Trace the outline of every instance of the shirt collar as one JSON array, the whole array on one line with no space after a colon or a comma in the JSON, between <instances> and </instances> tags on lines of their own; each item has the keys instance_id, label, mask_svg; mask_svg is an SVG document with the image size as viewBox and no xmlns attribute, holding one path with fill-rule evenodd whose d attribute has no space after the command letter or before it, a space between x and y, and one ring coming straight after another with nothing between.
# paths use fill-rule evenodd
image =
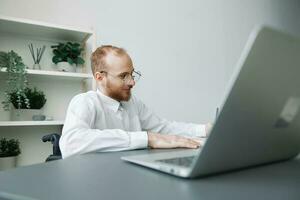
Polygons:
<instances>
[{"instance_id":1,"label":"shirt collar","mask_svg":"<svg viewBox=\"0 0 300 200\"><path fill-rule=\"evenodd\" d=\"M122 104L118 101L112 98L107 96L104 94L98 89L97 88L97 93L98 93L103 103L109 108L115 112L119 111L117 110L120 109L121 105Z\"/></svg>"}]
</instances>

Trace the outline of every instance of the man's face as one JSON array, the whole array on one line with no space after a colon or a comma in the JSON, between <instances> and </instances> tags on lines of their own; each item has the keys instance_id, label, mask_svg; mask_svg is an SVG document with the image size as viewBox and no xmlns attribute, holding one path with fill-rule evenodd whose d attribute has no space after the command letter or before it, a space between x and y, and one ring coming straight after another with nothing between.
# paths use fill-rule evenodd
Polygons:
<instances>
[{"instance_id":1,"label":"man's face","mask_svg":"<svg viewBox=\"0 0 300 200\"><path fill-rule=\"evenodd\" d=\"M129 74L132 74L133 70L133 64L131 58L127 55L115 55L111 53L111 54L107 55L106 58L107 69L103 74L103 79L101 80L102 84L103 92L108 96L118 101L127 101L130 99L131 95L131 90L135 84L135 81L131 79L128 81L124 81L124 77Z\"/></svg>"}]
</instances>

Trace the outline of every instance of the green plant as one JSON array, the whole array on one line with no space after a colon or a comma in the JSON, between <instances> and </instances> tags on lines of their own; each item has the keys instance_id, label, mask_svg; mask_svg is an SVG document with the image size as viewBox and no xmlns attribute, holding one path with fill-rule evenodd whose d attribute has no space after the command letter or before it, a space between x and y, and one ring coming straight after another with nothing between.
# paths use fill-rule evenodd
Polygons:
<instances>
[{"instance_id":1,"label":"green plant","mask_svg":"<svg viewBox=\"0 0 300 200\"><path fill-rule=\"evenodd\" d=\"M25 88L24 90L25 94L29 101L29 106L28 108L25 102L25 100L22 96L20 100L15 92L10 93L10 101L14 106L17 109L29 109L27 108L34 109L41 109L45 104L47 100L43 91L38 91L36 87L34 87L34 89L29 88Z\"/></svg>"},{"instance_id":2,"label":"green plant","mask_svg":"<svg viewBox=\"0 0 300 200\"><path fill-rule=\"evenodd\" d=\"M20 154L21 152L19 144L19 141L16 139L12 139L8 140L5 138L1 138L0 141L0 157L5 157L16 156Z\"/></svg>"},{"instance_id":3,"label":"green plant","mask_svg":"<svg viewBox=\"0 0 300 200\"><path fill-rule=\"evenodd\" d=\"M26 67L23 62L21 57L16 53L13 51L5 52L1 51L0 54L0 70L4 69L7 73L6 87L5 92L5 100L2 102L4 110L9 110L10 106L10 99L11 99L10 95L14 90L15 92L19 103L20 99L23 98L25 103L26 107L29 107L29 101L26 95L24 90L27 86L28 84L26 71ZM18 108L21 106L18 102L17 106Z\"/></svg>"},{"instance_id":4,"label":"green plant","mask_svg":"<svg viewBox=\"0 0 300 200\"><path fill-rule=\"evenodd\" d=\"M56 63L63 62L67 62L72 65L72 64L81 65L79 64L84 64L84 61L80 56L83 50L79 43L76 43L69 42L65 43L60 43L57 45L52 45L51 48L53 49L53 53L54 55L52 59L53 63L58 64Z\"/></svg>"}]
</instances>

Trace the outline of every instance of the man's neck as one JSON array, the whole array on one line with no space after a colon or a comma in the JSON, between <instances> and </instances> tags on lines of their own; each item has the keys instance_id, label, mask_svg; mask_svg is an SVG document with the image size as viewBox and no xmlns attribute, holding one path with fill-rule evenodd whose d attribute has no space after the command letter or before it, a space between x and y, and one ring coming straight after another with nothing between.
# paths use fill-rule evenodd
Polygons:
<instances>
[{"instance_id":1,"label":"man's neck","mask_svg":"<svg viewBox=\"0 0 300 200\"><path fill-rule=\"evenodd\" d=\"M103 88L99 87L97 87L97 91L106 96L116 101L120 102L120 101L110 96Z\"/></svg>"}]
</instances>

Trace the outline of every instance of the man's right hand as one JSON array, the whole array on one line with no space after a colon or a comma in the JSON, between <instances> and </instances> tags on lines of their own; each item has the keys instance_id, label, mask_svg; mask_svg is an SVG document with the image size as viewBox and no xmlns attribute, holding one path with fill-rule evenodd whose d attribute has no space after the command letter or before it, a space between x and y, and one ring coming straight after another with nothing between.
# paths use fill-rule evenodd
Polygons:
<instances>
[{"instance_id":1,"label":"man's right hand","mask_svg":"<svg viewBox=\"0 0 300 200\"><path fill-rule=\"evenodd\" d=\"M195 139L187 138L183 136L175 135L170 135L154 133L148 132L148 147L153 148L198 148L200 145L200 141L199 141Z\"/></svg>"}]
</instances>

